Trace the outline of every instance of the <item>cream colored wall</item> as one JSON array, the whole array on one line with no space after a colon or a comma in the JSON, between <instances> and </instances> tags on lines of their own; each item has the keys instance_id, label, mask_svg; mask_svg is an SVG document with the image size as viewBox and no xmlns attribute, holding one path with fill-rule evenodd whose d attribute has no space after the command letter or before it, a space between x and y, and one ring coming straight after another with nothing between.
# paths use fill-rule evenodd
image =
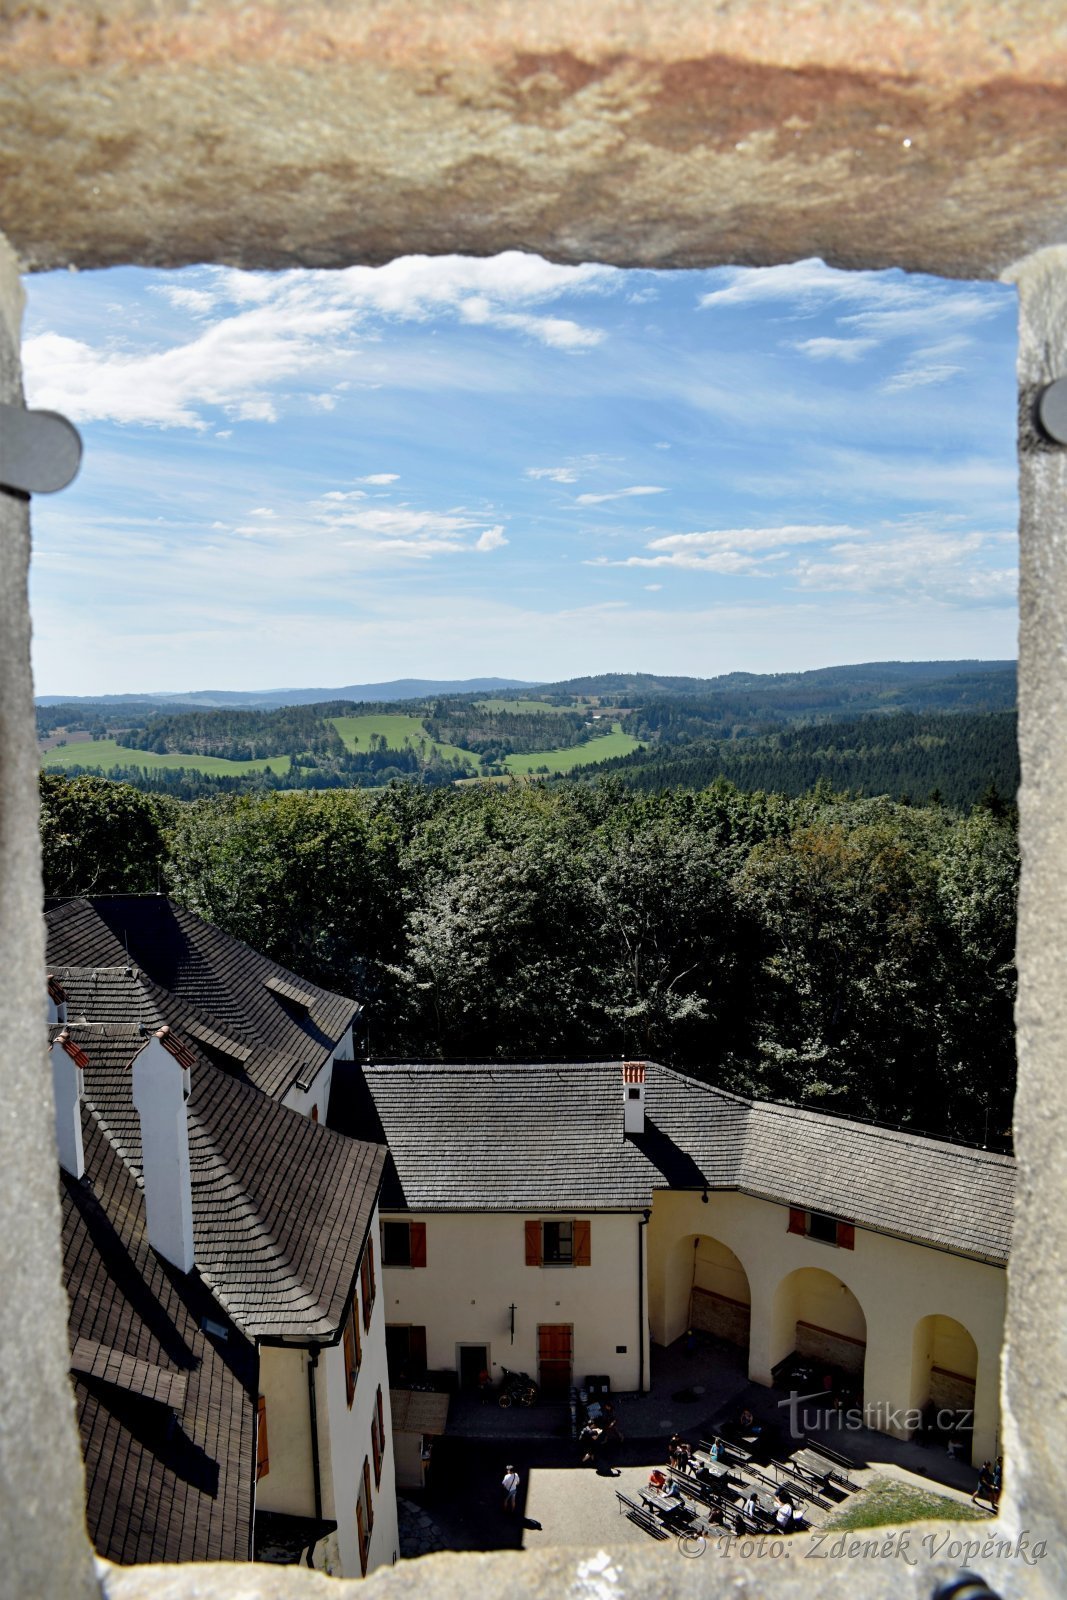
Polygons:
<instances>
[{"instance_id":1,"label":"cream colored wall","mask_svg":"<svg viewBox=\"0 0 1067 1600\"><path fill-rule=\"evenodd\" d=\"M951 1316L967 1329L978 1349L973 1450L977 1460L995 1453L999 1416L998 1380L1005 1311L1005 1274L1002 1269L857 1228L854 1250L845 1250L788 1232L788 1208L738 1193L713 1192L705 1206L697 1193L656 1191L649 1228L649 1305L652 1335L659 1343L670 1343L686 1330L694 1235L709 1235L732 1249L745 1269L751 1293L750 1378L769 1385L773 1366L793 1350L795 1322L790 1320L791 1295L778 1295L779 1286L796 1268L813 1267L828 1272L852 1291L864 1313L867 1336L864 1401L885 1419L885 1432L904 1432L895 1417L913 1406L916 1323L926 1316Z\"/></svg>"},{"instance_id":2,"label":"cream colored wall","mask_svg":"<svg viewBox=\"0 0 1067 1600\"><path fill-rule=\"evenodd\" d=\"M399 1221L420 1220L426 1223L427 1267L384 1270L387 1322L426 1326L428 1366L433 1369L458 1369L458 1344L488 1344L492 1377L499 1379L501 1365L538 1375L537 1329L538 1323L573 1323L573 1370L576 1383L593 1374L608 1374L614 1390L636 1391L641 1367L639 1336L643 1335L645 1384L648 1378L647 1322L638 1330L638 1214L558 1213L554 1215L590 1218L591 1260L589 1267L526 1267L524 1222L529 1218L553 1219L553 1213L530 1210L521 1214L426 1214L384 1218ZM514 1344L511 1340L509 1305L516 1305Z\"/></svg>"},{"instance_id":3,"label":"cream colored wall","mask_svg":"<svg viewBox=\"0 0 1067 1600\"><path fill-rule=\"evenodd\" d=\"M315 1514L310 1436L309 1394L307 1375L307 1353L302 1350L261 1346L259 1351L260 1365L260 1393L265 1397L270 1471L257 1483L256 1509L310 1517Z\"/></svg>"},{"instance_id":4,"label":"cream colored wall","mask_svg":"<svg viewBox=\"0 0 1067 1600\"><path fill-rule=\"evenodd\" d=\"M364 1330L359 1286L356 1291L362 1357L351 1409L348 1405L343 1346L339 1344L322 1350L316 1375L320 1434L320 1462L324 1515L337 1521L336 1562L330 1560L329 1569L337 1576L358 1577L361 1572L356 1517L364 1459L369 1460L374 1518L368 1558L368 1571L398 1559L399 1547L393 1445L385 1339L385 1286L380 1262L378 1214L376 1210L368 1234L374 1242L377 1291L369 1329ZM381 1485L375 1488L371 1431L378 1387L382 1390L385 1433Z\"/></svg>"},{"instance_id":5,"label":"cream colored wall","mask_svg":"<svg viewBox=\"0 0 1067 1600\"><path fill-rule=\"evenodd\" d=\"M704 1236L697 1236L694 1247L694 1287L708 1291L746 1305L750 1303L750 1292L746 1272L732 1251L718 1240Z\"/></svg>"}]
</instances>

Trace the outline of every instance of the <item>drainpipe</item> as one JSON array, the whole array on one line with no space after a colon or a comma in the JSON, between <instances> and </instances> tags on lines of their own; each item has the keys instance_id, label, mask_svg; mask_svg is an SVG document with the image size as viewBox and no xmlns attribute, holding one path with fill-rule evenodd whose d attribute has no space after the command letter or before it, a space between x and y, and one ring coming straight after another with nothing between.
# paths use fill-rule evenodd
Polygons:
<instances>
[{"instance_id":1,"label":"drainpipe","mask_svg":"<svg viewBox=\"0 0 1067 1600\"><path fill-rule=\"evenodd\" d=\"M319 1346L313 1343L309 1348L308 1377L310 1440L312 1461L315 1517L317 1522L322 1523L322 1506L315 1376L319 1357ZM313 1567L313 1555L315 1546L314 1541L308 1546L307 1565Z\"/></svg>"},{"instance_id":2,"label":"drainpipe","mask_svg":"<svg viewBox=\"0 0 1067 1600\"><path fill-rule=\"evenodd\" d=\"M644 1231L651 1217L651 1211L646 1209L638 1226L638 1284L639 1318L638 1332L639 1344L639 1393L645 1393L645 1354L644 1350L646 1325L644 1282L644 1246L645 1240Z\"/></svg>"}]
</instances>

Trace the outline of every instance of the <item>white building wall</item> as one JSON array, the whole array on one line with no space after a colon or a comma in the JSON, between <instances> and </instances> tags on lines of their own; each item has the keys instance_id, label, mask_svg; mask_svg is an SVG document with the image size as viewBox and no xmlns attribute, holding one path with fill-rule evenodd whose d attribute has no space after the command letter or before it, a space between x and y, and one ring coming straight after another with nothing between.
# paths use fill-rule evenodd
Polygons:
<instances>
[{"instance_id":1,"label":"white building wall","mask_svg":"<svg viewBox=\"0 0 1067 1600\"><path fill-rule=\"evenodd\" d=\"M638 1274L638 1234L642 1213L540 1212L532 1209L518 1213L415 1213L384 1220L426 1223L426 1266L384 1268L387 1323L425 1326L429 1368L458 1370L460 1344L488 1345L492 1379L499 1380L502 1366L538 1377L538 1324L573 1324L573 1378L579 1385L587 1375L607 1374L615 1391L637 1391L642 1372L648 1384L648 1327L638 1308L648 1301L640 1294ZM525 1263L525 1220L560 1220L574 1217L590 1220L590 1265L528 1267ZM510 1305L516 1307L512 1340Z\"/></svg>"},{"instance_id":2,"label":"white building wall","mask_svg":"<svg viewBox=\"0 0 1067 1600\"><path fill-rule=\"evenodd\" d=\"M650 1226L650 1312L653 1335L659 1343L671 1343L687 1328L696 1236L711 1236L731 1248L745 1269L751 1294L750 1378L769 1385L773 1367L794 1349L795 1324L787 1294L779 1295L780 1286L797 1268L818 1268L831 1274L858 1299L866 1320L865 1403L888 1418L912 1408L916 1389L913 1380L914 1334L919 1320L929 1315L950 1316L962 1324L974 1340L978 1351L973 1450L976 1461L995 1455L999 1420L998 1382L1005 1313L1006 1275L1002 1268L856 1227L854 1250L788 1232L788 1207L734 1192L712 1192L707 1205L693 1192L655 1191ZM885 1431L900 1432L891 1422Z\"/></svg>"},{"instance_id":3,"label":"white building wall","mask_svg":"<svg viewBox=\"0 0 1067 1600\"><path fill-rule=\"evenodd\" d=\"M312 1462L309 1388L307 1374L308 1354L306 1350L260 1345L260 1393L265 1399L270 1471L257 1482L256 1509L309 1517L315 1515Z\"/></svg>"},{"instance_id":4,"label":"white building wall","mask_svg":"<svg viewBox=\"0 0 1067 1600\"><path fill-rule=\"evenodd\" d=\"M326 1123L332 1084L334 1062L351 1061L353 1057L353 1045L352 1028L350 1027L338 1043L331 1056L323 1065L307 1090L302 1090L294 1083L283 1098L282 1105L306 1116L311 1116L313 1107L317 1107L319 1122Z\"/></svg>"},{"instance_id":5,"label":"white building wall","mask_svg":"<svg viewBox=\"0 0 1067 1600\"><path fill-rule=\"evenodd\" d=\"M334 1557L328 1541L315 1563L337 1576L359 1577L361 1571L356 1513L364 1459L369 1461L374 1518L368 1558L368 1572L399 1558L399 1545L393 1446L385 1336L385 1288L380 1260L378 1213L375 1209L369 1236L374 1243L377 1292L369 1329L363 1329L361 1291L357 1285L357 1312L362 1358L351 1408L347 1404L343 1343L321 1350L316 1377L320 1439L320 1462L324 1516L338 1523ZM381 1482L375 1488L372 1427L379 1384L382 1391L385 1434Z\"/></svg>"}]
</instances>

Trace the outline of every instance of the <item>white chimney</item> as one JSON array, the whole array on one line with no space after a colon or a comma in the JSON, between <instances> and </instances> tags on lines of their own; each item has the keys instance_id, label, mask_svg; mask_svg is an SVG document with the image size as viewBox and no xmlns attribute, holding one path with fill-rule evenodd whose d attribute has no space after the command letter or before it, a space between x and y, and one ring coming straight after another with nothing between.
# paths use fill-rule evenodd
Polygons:
<instances>
[{"instance_id":1,"label":"white chimney","mask_svg":"<svg viewBox=\"0 0 1067 1600\"><path fill-rule=\"evenodd\" d=\"M49 1026L65 1025L67 1021L67 997L61 983L50 973L47 980L47 1022Z\"/></svg>"},{"instance_id":2,"label":"white chimney","mask_svg":"<svg viewBox=\"0 0 1067 1600\"><path fill-rule=\"evenodd\" d=\"M194 1260L191 1176L186 1102L190 1092L190 1069L195 1058L167 1026L156 1032L132 1062L133 1103L140 1117L145 1205L149 1243L154 1250L182 1272L192 1271Z\"/></svg>"},{"instance_id":3,"label":"white chimney","mask_svg":"<svg viewBox=\"0 0 1067 1600\"><path fill-rule=\"evenodd\" d=\"M54 1041L50 1053L52 1070L56 1136L60 1168L78 1180L84 1175L85 1167L81 1123L81 1103L84 1092L83 1070L89 1060L65 1029Z\"/></svg>"},{"instance_id":4,"label":"white chimney","mask_svg":"<svg viewBox=\"0 0 1067 1600\"><path fill-rule=\"evenodd\" d=\"M622 1067L624 1122L624 1133L628 1135L635 1134L643 1134L645 1130L645 1110L644 1106L645 1086L645 1062L624 1062Z\"/></svg>"}]
</instances>

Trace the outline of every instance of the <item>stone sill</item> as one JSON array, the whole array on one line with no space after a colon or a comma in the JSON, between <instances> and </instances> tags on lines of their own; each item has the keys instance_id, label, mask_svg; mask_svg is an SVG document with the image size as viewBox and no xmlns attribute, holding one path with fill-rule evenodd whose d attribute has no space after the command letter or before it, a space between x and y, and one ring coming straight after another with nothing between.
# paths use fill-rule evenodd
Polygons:
<instances>
[{"instance_id":1,"label":"stone sill","mask_svg":"<svg viewBox=\"0 0 1067 1600\"><path fill-rule=\"evenodd\" d=\"M1003 1600L1052 1598L1055 1575L1051 1562L1028 1562L1020 1556L983 1558L974 1542L1011 1537L994 1523L921 1523L908 1528L880 1528L829 1536L821 1547L813 1536L786 1538L780 1557L716 1553L710 1548L698 1559L685 1559L675 1542L639 1548L629 1545L611 1550L556 1547L541 1551L435 1554L379 1570L365 1580L337 1580L304 1568L222 1564L162 1565L124 1568L97 1562L105 1600L288 1600L467 1600L500 1600L561 1600L705 1600L711 1594L728 1592L730 1600L801 1600L827 1596L850 1600L931 1600L935 1588L966 1569L979 1572ZM824 1558L834 1539L886 1543L896 1554Z\"/></svg>"}]
</instances>

